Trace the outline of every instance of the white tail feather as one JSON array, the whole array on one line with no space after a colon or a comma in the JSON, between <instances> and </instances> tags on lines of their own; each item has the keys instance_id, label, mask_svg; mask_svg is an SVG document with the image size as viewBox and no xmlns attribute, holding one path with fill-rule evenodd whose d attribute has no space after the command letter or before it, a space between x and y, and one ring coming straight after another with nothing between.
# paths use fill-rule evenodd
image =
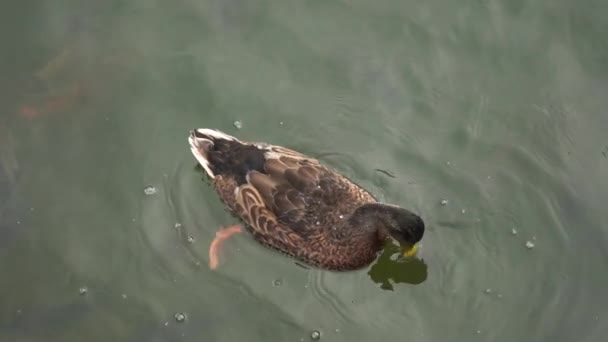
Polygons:
<instances>
[{"instance_id":1,"label":"white tail feather","mask_svg":"<svg viewBox=\"0 0 608 342\"><path fill-rule=\"evenodd\" d=\"M188 139L191 147L191 151L194 156L206 172L211 178L216 178L212 170L211 170L209 161L207 160L203 144L199 144L200 140L205 140L212 145L212 143L210 140L197 138L190 136Z\"/></svg>"},{"instance_id":2,"label":"white tail feather","mask_svg":"<svg viewBox=\"0 0 608 342\"><path fill-rule=\"evenodd\" d=\"M212 129L201 128L196 130L197 135L193 130L188 138L192 153L199 163L210 177L215 179L215 176L207 156L207 152L211 149L214 144L214 140L219 139L234 141L239 141L234 137L226 134L220 131Z\"/></svg>"},{"instance_id":3,"label":"white tail feather","mask_svg":"<svg viewBox=\"0 0 608 342\"><path fill-rule=\"evenodd\" d=\"M195 130L199 133L210 137L211 138L217 139L221 139L233 141L237 141L239 140L234 137L229 135L222 132L218 130L202 128Z\"/></svg>"}]
</instances>

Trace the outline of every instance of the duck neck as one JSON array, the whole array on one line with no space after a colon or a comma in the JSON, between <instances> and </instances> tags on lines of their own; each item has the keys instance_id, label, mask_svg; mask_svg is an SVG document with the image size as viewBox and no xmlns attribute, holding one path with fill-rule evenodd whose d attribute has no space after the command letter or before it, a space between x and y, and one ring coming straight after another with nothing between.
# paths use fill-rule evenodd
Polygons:
<instances>
[{"instance_id":1,"label":"duck neck","mask_svg":"<svg viewBox=\"0 0 608 342\"><path fill-rule=\"evenodd\" d=\"M367 232L376 234L382 240L389 238L389 232L388 227L390 227L392 222L394 222L395 210L394 206L381 203L367 203L357 208L351 217L351 224L363 227Z\"/></svg>"}]
</instances>

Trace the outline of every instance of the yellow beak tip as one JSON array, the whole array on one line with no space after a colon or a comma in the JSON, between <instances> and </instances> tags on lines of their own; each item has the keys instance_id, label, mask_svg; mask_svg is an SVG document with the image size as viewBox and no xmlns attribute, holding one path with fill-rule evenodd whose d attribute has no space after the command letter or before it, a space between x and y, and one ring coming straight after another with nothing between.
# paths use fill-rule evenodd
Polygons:
<instances>
[{"instance_id":1,"label":"yellow beak tip","mask_svg":"<svg viewBox=\"0 0 608 342\"><path fill-rule=\"evenodd\" d=\"M416 255L418 250L418 245L414 245L414 246L408 248L404 248L403 251L403 255L406 257L412 257Z\"/></svg>"}]
</instances>

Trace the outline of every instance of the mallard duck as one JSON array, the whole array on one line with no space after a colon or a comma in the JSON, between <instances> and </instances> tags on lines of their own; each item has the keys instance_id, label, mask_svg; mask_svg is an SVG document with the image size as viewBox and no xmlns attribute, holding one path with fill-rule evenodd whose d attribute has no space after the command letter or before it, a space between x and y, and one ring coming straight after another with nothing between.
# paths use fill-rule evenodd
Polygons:
<instances>
[{"instance_id":1,"label":"mallard duck","mask_svg":"<svg viewBox=\"0 0 608 342\"><path fill-rule=\"evenodd\" d=\"M414 255L426 228L421 217L404 208L379 202L367 191L333 169L323 165L317 160L291 149L266 143L242 141L218 130L202 128L191 131L188 139L193 155L209 177L219 197L232 213L241 219L256 241L314 267L337 271L355 270L366 266L376 259L378 253L390 237L399 242L406 257ZM229 234L218 233L218 238L225 239ZM239 231L233 227L233 232Z\"/></svg>"}]
</instances>

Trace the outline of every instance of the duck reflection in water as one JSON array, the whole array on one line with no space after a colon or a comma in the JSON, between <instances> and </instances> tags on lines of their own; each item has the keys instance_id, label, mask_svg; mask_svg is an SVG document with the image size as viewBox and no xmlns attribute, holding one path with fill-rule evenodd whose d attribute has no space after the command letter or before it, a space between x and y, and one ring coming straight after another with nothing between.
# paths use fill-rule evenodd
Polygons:
<instances>
[{"instance_id":1,"label":"duck reflection in water","mask_svg":"<svg viewBox=\"0 0 608 342\"><path fill-rule=\"evenodd\" d=\"M416 257L403 257L398 246L389 244L384 250L373 266L369 269L368 274L373 282L380 284L381 289L393 291L396 284L411 284L415 285L423 283L427 278L427 266L423 260Z\"/></svg>"}]
</instances>

